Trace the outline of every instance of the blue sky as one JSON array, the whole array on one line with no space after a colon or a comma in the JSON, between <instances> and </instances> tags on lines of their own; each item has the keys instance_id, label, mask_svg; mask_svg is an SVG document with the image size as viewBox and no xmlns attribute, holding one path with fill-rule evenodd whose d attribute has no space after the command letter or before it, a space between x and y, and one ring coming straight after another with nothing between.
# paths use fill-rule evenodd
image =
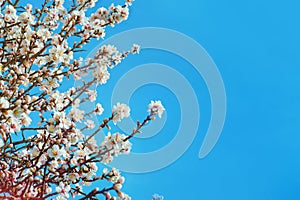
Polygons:
<instances>
[{"instance_id":1,"label":"blue sky","mask_svg":"<svg viewBox=\"0 0 300 200\"><path fill-rule=\"evenodd\" d=\"M141 52L139 56L130 57L114 75L117 79L130 68L139 64L155 62L165 64L179 71L190 81L198 98L201 117L198 134L192 144L182 157L166 168L153 172L141 174L126 174L126 183L124 189L135 199L149 199L152 193L158 193L164 195L166 199L202 199L207 200L234 199L273 199L298 199L300 195L300 138L299 134L300 62L299 54L300 34L299 24L300 14L298 10L300 4L296 1L261 1L257 0L247 1L224 1L188 0L184 1L158 0L136 1L132 9L129 20L108 32L108 36L130 29L149 26L169 28L183 33L191 37L204 47L215 62L223 78L227 96L227 113L225 125L221 136L217 144L211 153L203 159L198 159L198 152L208 127L211 113L209 94L202 78L193 71L191 66L179 57L163 52L147 50ZM167 109L168 117L166 124L159 134L149 139L134 139L134 152L141 152L152 151L164 145L174 137L180 120L180 109L176 96L167 89L156 85L146 85L135 92L130 101L135 110L143 110L147 101L153 98L162 99ZM142 112L133 112L133 117L142 116ZM116 81L112 78L111 85Z\"/></svg>"},{"instance_id":2,"label":"blue sky","mask_svg":"<svg viewBox=\"0 0 300 200\"><path fill-rule=\"evenodd\" d=\"M199 123L199 128L191 146L177 161L164 168L153 172L136 174L124 172L126 180L123 190L138 200L150 199L153 193L160 193L168 200L190 199L217 200L284 199L289 200L300 199L300 137L299 133L300 89L300 53L299 2L290 0L284 2L276 0L229 1L203 0L187 0L183 1L161 0L142 1L136 0L132 8L129 20L115 27L107 29L107 37L133 28L152 27L161 27L178 31L194 39L206 50L216 64L224 82L227 98L227 112L225 125L220 138L212 152L202 160L197 157L210 122L211 112L211 104L209 92L203 79L186 60L169 52L146 49L136 56L131 56L112 72L112 78L106 86L99 89L98 101L104 105L108 113L113 89L119 79L134 67L149 63L158 63L166 65L177 71L189 81L198 99L200 112L200 121L190 118L190 124ZM175 94L166 87L156 84L148 84L139 88L131 97L132 119L142 119L146 115L147 103L153 99L161 99L167 110L167 115L162 119L166 123L155 136L147 139L137 138L133 139L133 151L142 153L158 150L170 142L176 135L181 120L180 102ZM112 2L118 3L122 1L103 0L98 2L97 6L108 5ZM86 49L92 49L101 43L95 41ZM180 81L174 80L176 86L181 87ZM155 162L164 162L160 156ZM165 79L171 78L165 73ZM158 126L159 122L152 125Z\"/></svg>"}]
</instances>

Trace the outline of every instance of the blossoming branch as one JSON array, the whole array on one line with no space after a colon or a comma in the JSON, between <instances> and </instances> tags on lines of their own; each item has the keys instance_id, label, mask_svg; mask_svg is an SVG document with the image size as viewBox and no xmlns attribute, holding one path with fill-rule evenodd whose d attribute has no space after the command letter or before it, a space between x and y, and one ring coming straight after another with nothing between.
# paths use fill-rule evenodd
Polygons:
<instances>
[{"instance_id":1,"label":"blossoming branch","mask_svg":"<svg viewBox=\"0 0 300 200\"><path fill-rule=\"evenodd\" d=\"M164 109L160 101L153 101L149 104L147 117L141 122L137 122L131 133L110 133L110 124L114 125L130 115L130 108L125 104L117 103L113 108L110 116L104 117L102 122L97 128L91 116L103 114L104 109L99 102L88 111L80 109L80 105L86 102L95 102L97 97L97 90L91 89L93 85L104 85L110 77L110 71L130 54L135 54L139 52L139 46L134 44L131 50L121 52L111 45L103 45L93 57L86 60L74 55L80 53L85 45L95 39L104 38L106 28L120 23L128 18L129 10L133 0L126 0L123 5L112 5L108 8L100 7L93 14L87 15L89 9L95 6L97 0L74 0L69 2L70 6L66 7L64 0L43 0L39 8L33 8L31 4L24 5L18 0L0 0L1 11L0 16L0 199L55 199L59 200L77 197L81 199L98 199L100 194L105 200L126 200L131 198L121 191L124 178L116 168L99 170L99 163L110 163L116 155L129 153L132 145L129 140L136 134L141 132L141 128L157 116L161 117ZM64 82L68 80L81 80L81 86L71 87L63 92L60 86L68 87ZM103 141L98 144L93 136L105 129L107 134ZM95 182L105 182L110 187L99 188L83 187ZM92 73L92 79L87 81L82 78ZM90 134L82 134L86 129Z\"/></svg>"}]
</instances>

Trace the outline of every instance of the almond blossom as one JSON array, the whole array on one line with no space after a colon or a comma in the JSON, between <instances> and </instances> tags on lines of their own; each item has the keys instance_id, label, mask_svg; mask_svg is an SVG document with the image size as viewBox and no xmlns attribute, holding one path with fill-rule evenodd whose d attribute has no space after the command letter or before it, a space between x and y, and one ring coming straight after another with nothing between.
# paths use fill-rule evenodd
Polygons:
<instances>
[{"instance_id":1,"label":"almond blossom","mask_svg":"<svg viewBox=\"0 0 300 200\"><path fill-rule=\"evenodd\" d=\"M152 113L152 114L156 115L156 114L161 118L163 113L165 110L165 109L162 104L161 101L151 101L151 102L148 106L148 112Z\"/></svg>"},{"instance_id":2,"label":"almond blossom","mask_svg":"<svg viewBox=\"0 0 300 200\"><path fill-rule=\"evenodd\" d=\"M115 106L114 104L113 111L114 115L113 120L115 125L118 121L119 122L124 118L125 118L129 117L130 113L130 108L125 104L121 104L118 102Z\"/></svg>"},{"instance_id":3,"label":"almond blossom","mask_svg":"<svg viewBox=\"0 0 300 200\"><path fill-rule=\"evenodd\" d=\"M116 168L102 170L104 164L111 162L118 155L130 153L132 146L130 139L142 131L140 130L157 115L161 118L164 108L160 101L151 102L149 106L149 113L142 122L137 121L136 126L131 133L112 132L112 128L120 121L130 116L130 108L126 104L118 103L111 109L102 107L99 101L99 97L97 88L107 83L112 75L111 70L116 70L117 66L128 56L139 53L140 47L136 44L129 50L120 52L114 45L102 45L92 58L84 59L78 56L88 43L105 37L107 27L112 27L128 19L130 7L134 0L124 0L123 5L112 5L106 8L98 6L97 0L78 0L70 2L70 7L65 7L64 0L44 0L40 2L41 6L36 8L22 0L0 1L0 69L0 199L66 199L71 198L92 199L102 198L108 200L117 199L130 200L129 195L125 194L122 187L125 179ZM103 141L97 141L95 136L101 132L105 134ZM71 87L69 81L80 80L82 84ZM102 119L98 124L92 116L101 115ZM111 185L106 188L93 188L93 186ZM87 110L80 107L85 103L90 105ZM97 5L93 12L87 11ZM88 75L92 76L91 80L85 79Z\"/></svg>"}]
</instances>

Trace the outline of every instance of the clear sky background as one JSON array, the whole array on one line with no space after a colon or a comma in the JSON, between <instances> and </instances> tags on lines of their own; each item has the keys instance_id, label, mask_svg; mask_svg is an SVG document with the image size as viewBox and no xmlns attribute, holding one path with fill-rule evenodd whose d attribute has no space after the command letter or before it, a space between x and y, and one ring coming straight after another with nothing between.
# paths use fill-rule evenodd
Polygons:
<instances>
[{"instance_id":1,"label":"clear sky background","mask_svg":"<svg viewBox=\"0 0 300 200\"><path fill-rule=\"evenodd\" d=\"M139 55L130 57L111 73L112 77L107 85L99 89L98 101L104 105L107 116L110 111L110 99L113 88L119 78L135 66L150 63L164 64L176 70L190 82L198 98L201 118L197 135L192 144L179 160L162 169L154 172L138 174L124 173L126 180L123 190L129 194L136 200L149 200L154 192L160 194L167 200L195 199L208 200L294 200L300 198L300 127L299 118L300 104L300 49L300 22L299 2L295 0L280 1L276 0L229 1L203 0L187 0L183 1L169 0L136 0L131 10L129 20L113 28L107 29L107 37L133 28L150 27L160 27L172 29L188 35L204 47L216 64L222 76L226 90L227 100L227 114L224 128L221 137L212 152L202 160L197 157L210 121L211 113L211 105L209 93L201 75L197 74L191 65L183 59L168 52L153 50L144 50ZM167 110L167 117L165 125L159 133L148 139L133 139L133 152L151 152L163 147L175 137L181 118L180 103L176 97L168 88L155 84L148 84L138 89L130 98L133 120L142 119L146 114L146 106L151 99L161 99ZM112 2L119 3L123 1L104 0L98 2L97 6L108 5ZM98 46L100 41L88 45L88 50ZM152 162L163 162L160 158ZM189 119L194 124L194 119Z\"/></svg>"},{"instance_id":2,"label":"clear sky background","mask_svg":"<svg viewBox=\"0 0 300 200\"><path fill-rule=\"evenodd\" d=\"M133 5L129 20L108 32L108 36L133 28L152 26L169 28L183 33L193 38L205 48L215 62L222 76L226 88L227 100L227 115L225 125L219 141L211 153L205 159L198 159L198 152L201 145L210 120L210 104L209 95L202 78L194 73L191 66L178 57L164 52L145 50L138 56L131 57L123 63L122 68L115 70L113 75L116 79L126 73L130 68L139 64L154 62L165 64L177 70L185 76L193 86L200 103L201 119L198 133L193 143L181 158L171 165L158 171L144 174L126 174L126 183L124 188L134 199L143 200L149 199L152 193L156 192L165 196L167 200L191 199L214 200L246 200L261 199L280 200L285 199L292 200L300 198L300 137L299 133L300 89L300 52L299 48L300 40L300 22L299 2L295 0L279 1L261 0L244 1L188 0L184 1L164 0L139 1ZM151 99L162 99L168 111L168 118L165 126L159 134L152 138L134 140L134 152L145 152L157 149L175 137L180 119L180 109L176 96L167 89L156 85L149 85L138 89L131 99L131 104L134 116L142 116L143 112L134 110L144 110L146 102ZM116 82L112 79L108 87Z\"/></svg>"}]
</instances>

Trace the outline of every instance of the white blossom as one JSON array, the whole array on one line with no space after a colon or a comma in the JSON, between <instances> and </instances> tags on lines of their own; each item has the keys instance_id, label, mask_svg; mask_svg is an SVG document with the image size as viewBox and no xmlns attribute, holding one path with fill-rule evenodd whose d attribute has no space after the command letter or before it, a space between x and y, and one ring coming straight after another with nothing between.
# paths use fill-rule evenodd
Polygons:
<instances>
[{"instance_id":1,"label":"white blossom","mask_svg":"<svg viewBox=\"0 0 300 200\"><path fill-rule=\"evenodd\" d=\"M21 123L26 126L29 126L31 124L32 120L30 116L24 113L23 113L21 117Z\"/></svg>"},{"instance_id":2,"label":"white blossom","mask_svg":"<svg viewBox=\"0 0 300 200\"><path fill-rule=\"evenodd\" d=\"M56 192L61 195L61 196L65 198L69 198L69 192L71 188L70 185L66 185L62 182L60 182L58 186L56 188Z\"/></svg>"},{"instance_id":3,"label":"white blossom","mask_svg":"<svg viewBox=\"0 0 300 200\"><path fill-rule=\"evenodd\" d=\"M155 194L152 196L152 200L162 200L165 198L163 196L156 194Z\"/></svg>"},{"instance_id":4,"label":"white blossom","mask_svg":"<svg viewBox=\"0 0 300 200\"><path fill-rule=\"evenodd\" d=\"M34 19L33 15L28 12L24 12L20 14L19 17L19 21L20 21L22 26L30 25L34 23Z\"/></svg>"},{"instance_id":5,"label":"white blossom","mask_svg":"<svg viewBox=\"0 0 300 200\"><path fill-rule=\"evenodd\" d=\"M86 94L87 94L90 101L93 102L96 100L97 95L97 91L95 90L87 90Z\"/></svg>"},{"instance_id":6,"label":"white blossom","mask_svg":"<svg viewBox=\"0 0 300 200\"><path fill-rule=\"evenodd\" d=\"M156 114L161 118L163 113L165 110L165 109L162 104L161 101L151 101L151 102L148 106L148 112L150 112L152 114L156 115Z\"/></svg>"},{"instance_id":7,"label":"white blossom","mask_svg":"<svg viewBox=\"0 0 300 200\"><path fill-rule=\"evenodd\" d=\"M4 146L4 143L2 139L0 139L0 148Z\"/></svg>"},{"instance_id":8,"label":"white blossom","mask_svg":"<svg viewBox=\"0 0 300 200\"><path fill-rule=\"evenodd\" d=\"M112 111L114 115L113 114L113 118L114 124L115 124L120 121L124 118L126 118L130 116L130 110L129 106L128 106L125 104L121 104L118 102L117 104L113 106L113 111Z\"/></svg>"},{"instance_id":9,"label":"white blossom","mask_svg":"<svg viewBox=\"0 0 300 200\"><path fill-rule=\"evenodd\" d=\"M95 113L99 115L101 115L104 111L104 109L100 103L97 103L96 106Z\"/></svg>"},{"instance_id":10,"label":"white blossom","mask_svg":"<svg viewBox=\"0 0 300 200\"><path fill-rule=\"evenodd\" d=\"M106 136L104 140L99 146L105 149L109 149L110 150L106 155L105 153L105 158L104 163L108 163L112 161L112 157L110 156L114 155L116 156L120 154L127 154L130 152L132 144L127 140L125 141L126 137L127 139L126 135L122 134L121 134L117 132L111 135L110 131L107 136Z\"/></svg>"},{"instance_id":11,"label":"white blossom","mask_svg":"<svg viewBox=\"0 0 300 200\"><path fill-rule=\"evenodd\" d=\"M126 5L127 5L131 6L132 4L135 0L126 0Z\"/></svg>"},{"instance_id":12,"label":"white blossom","mask_svg":"<svg viewBox=\"0 0 300 200\"><path fill-rule=\"evenodd\" d=\"M58 159L59 158L62 156L66 156L64 155L66 154L64 149L62 147L62 149L57 145L53 145L52 147L48 149L47 154L52 158Z\"/></svg>"},{"instance_id":13,"label":"white blossom","mask_svg":"<svg viewBox=\"0 0 300 200\"><path fill-rule=\"evenodd\" d=\"M94 121L92 120L87 120L85 123L87 128L89 129L93 129L95 126Z\"/></svg>"},{"instance_id":14,"label":"white blossom","mask_svg":"<svg viewBox=\"0 0 300 200\"><path fill-rule=\"evenodd\" d=\"M97 83L100 84L105 84L110 77L110 74L105 66L99 66L101 67L97 67L93 72L93 76L97 79Z\"/></svg>"},{"instance_id":15,"label":"white blossom","mask_svg":"<svg viewBox=\"0 0 300 200\"><path fill-rule=\"evenodd\" d=\"M9 103L4 97L0 97L0 108L4 109L9 108Z\"/></svg>"},{"instance_id":16,"label":"white blossom","mask_svg":"<svg viewBox=\"0 0 300 200\"><path fill-rule=\"evenodd\" d=\"M84 111L79 109L75 107L72 107L71 112L70 110L69 116L76 122L80 122L84 117Z\"/></svg>"},{"instance_id":17,"label":"white blossom","mask_svg":"<svg viewBox=\"0 0 300 200\"><path fill-rule=\"evenodd\" d=\"M132 53L135 54L139 54L140 50L140 46L136 44L134 44L131 50Z\"/></svg>"}]
</instances>

